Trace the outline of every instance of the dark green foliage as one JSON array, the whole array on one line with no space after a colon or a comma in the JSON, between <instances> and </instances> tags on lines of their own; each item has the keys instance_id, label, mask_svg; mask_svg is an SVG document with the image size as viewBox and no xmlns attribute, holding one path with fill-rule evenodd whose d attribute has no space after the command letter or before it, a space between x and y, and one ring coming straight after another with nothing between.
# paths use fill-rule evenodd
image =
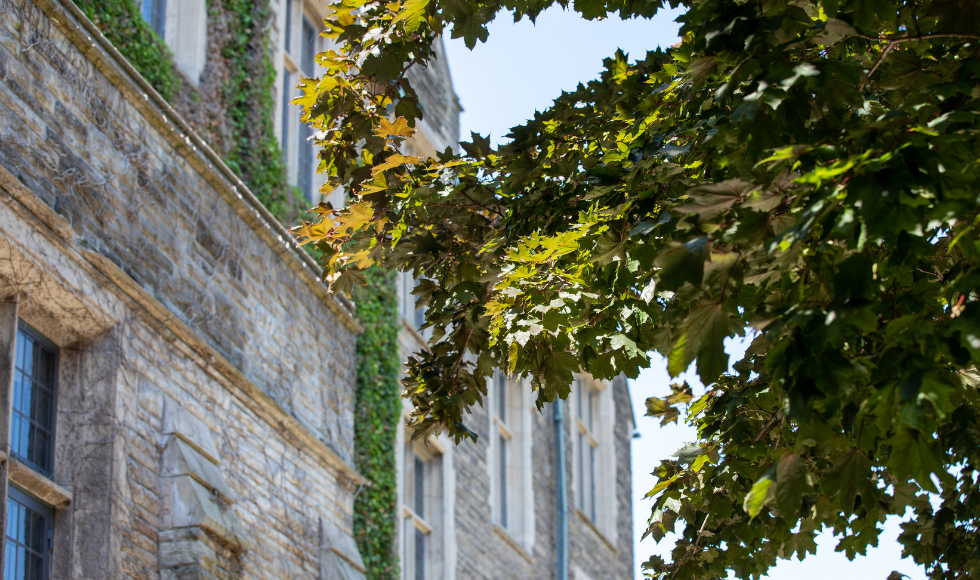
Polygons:
<instances>
[{"instance_id":1,"label":"dark green foliage","mask_svg":"<svg viewBox=\"0 0 980 580\"><path fill-rule=\"evenodd\" d=\"M214 14L214 2L221 2L228 20L227 25L230 37L221 51L228 69L228 77L223 93L227 115L231 127L233 144L225 161L243 180L263 204L282 221L293 221L309 203L286 186L286 164L280 144L274 133L273 114L275 107L272 88L277 74L269 53L269 35L264 29L272 16L269 0L209 0L209 11Z\"/></svg>"},{"instance_id":2,"label":"dark green foliage","mask_svg":"<svg viewBox=\"0 0 980 580\"><path fill-rule=\"evenodd\" d=\"M357 341L357 390L355 414L355 468L373 484L362 489L355 501L354 534L370 580L397 580L400 576L395 540L397 522L396 435L401 415L401 407L399 378L401 371L398 342L399 322L396 290L393 277L377 267L365 272L367 285L358 287L354 294L358 319L366 330Z\"/></svg>"},{"instance_id":3,"label":"dark green foliage","mask_svg":"<svg viewBox=\"0 0 980 580\"><path fill-rule=\"evenodd\" d=\"M138 6L131 0L76 0L76 4L91 19L107 38L167 101L172 102L174 95L180 88L181 82L172 59L172 54L164 42L141 16Z\"/></svg>"},{"instance_id":4,"label":"dark green foliage","mask_svg":"<svg viewBox=\"0 0 980 580\"><path fill-rule=\"evenodd\" d=\"M496 366L530 378L540 402L566 396L573 372L584 369L601 378L638 374L652 350L664 355L674 377L693 364L709 392L696 400L684 385L646 405L650 415L697 426L699 441L658 468L648 533L658 541L677 530L671 563L656 556L646 563L647 573L662 579L760 578L780 558L811 554L821 529L838 535L838 549L851 558L877 543L885 517L915 513L898 540L934 580L980 577L980 376L980 0L686 0L679 45L632 62L621 51L607 61L601 77L555 99L554 106L511 132L512 142L495 150L482 137L428 161L398 153L418 117L417 98L400 74L404 67L430 60L433 40L448 29L475 44L499 10L535 15L553 0L485 0L480 2L343 0L329 24L341 48L322 57L333 76L306 87L304 99L323 135L325 173L349 192L352 202L344 212L327 211L298 231L324 248L323 260L335 289L347 289L373 264L413 271L425 278L416 290L432 335L428 349L410 362L406 390L412 401L415 437L445 430L459 438L474 436L463 424ZM580 0L570 5L587 17L649 15L665 4L660 0ZM730 372L724 339L753 331L751 347Z\"/></svg>"}]
</instances>

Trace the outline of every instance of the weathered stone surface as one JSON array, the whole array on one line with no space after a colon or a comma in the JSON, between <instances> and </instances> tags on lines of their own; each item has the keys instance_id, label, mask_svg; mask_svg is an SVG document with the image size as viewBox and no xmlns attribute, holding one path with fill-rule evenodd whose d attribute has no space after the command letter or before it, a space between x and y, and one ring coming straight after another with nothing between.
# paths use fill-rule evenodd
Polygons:
<instances>
[{"instance_id":1,"label":"weathered stone surface","mask_svg":"<svg viewBox=\"0 0 980 580\"><path fill-rule=\"evenodd\" d=\"M219 455L212 432L205 422L198 418L171 398L165 397L162 429L161 434L166 435L173 434L205 456L209 460L216 464L220 462Z\"/></svg>"},{"instance_id":2,"label":"weathered stone surface","mask_svg":"<svg viewBox=\"0 0 980 580\"><path fill-rule=\"evenodd\" d=\"M118 56L79 22L72 6L53 0L13 0L0 6L0 297L18 301L19 315L60 347L54 481L70 500L56 512L51 577L70 579L321 579L328 566L353 567L358 558L351 537L353 496L359 479L349 464L352 453L356 323L342 305L328 297L306 257L287 246L281 226L269 221L238 182L167 107L153 99ZM339 534L327 546L320 527L329 525ZM0 329L7 338L15 330L8 321Z\"/></svg>"}]
</instances>

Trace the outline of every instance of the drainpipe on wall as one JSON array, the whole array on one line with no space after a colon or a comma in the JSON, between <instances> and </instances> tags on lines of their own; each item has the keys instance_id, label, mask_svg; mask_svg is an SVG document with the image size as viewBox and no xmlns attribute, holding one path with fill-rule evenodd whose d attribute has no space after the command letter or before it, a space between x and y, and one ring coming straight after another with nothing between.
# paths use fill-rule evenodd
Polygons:
<instances>
[{"instance_id":1,"label":"drainpipe on wall","mask_svg":"<svg viewBox=\"0 0 980 580\"><path fill-rule=\"evenodd\" d=\"M562 403L561 398L557 398L553 405L554 413L556 491L557 511L557 580L568 580L568 517L565 448Z\"/></svg>"}]
</instances>

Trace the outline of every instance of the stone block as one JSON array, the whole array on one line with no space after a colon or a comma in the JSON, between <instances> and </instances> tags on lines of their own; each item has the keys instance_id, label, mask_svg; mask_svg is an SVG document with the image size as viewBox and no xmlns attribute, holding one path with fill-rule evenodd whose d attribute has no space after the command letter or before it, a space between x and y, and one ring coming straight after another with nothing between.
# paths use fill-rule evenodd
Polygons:
<instances>
[{"instance_id":1,"label":"stone block","mask_svg":"<svg viewBox=\"0 0 980 580\"><path fill-rule=\"evenodd\" d=\"M171 436L163 452L160 475L166 477L173 476L188 475L215 492L220 493L228 503L234 502L233 493L222 474L218 466L178 436Z\"/></svg>"},{"instance_id":2,"label":"stone block","mask_svg":"<svg viewBox=\"0 0 980 580\"><path fill-rule=\"evenodd\" d=\"M247 549L248 545L244 530L228 503L223 505L211 491L190 476L184 475L170 478L169 484L171 488L168 528L197 527L207 530L240 551Z\"/></svg>"},{"instance_id":3,"label":"stone block","mask_svg":"<svg viewBox=\"0 0 980 580\"><path fill-rule=\"evenodd\" d=\"M167 435L174 434L196 449L216 465L220 460L220 456L211 430L204 422L192 414L171 398L167 397L164 404L164 414L162 434Z\"/></svg>"}]
</instances>

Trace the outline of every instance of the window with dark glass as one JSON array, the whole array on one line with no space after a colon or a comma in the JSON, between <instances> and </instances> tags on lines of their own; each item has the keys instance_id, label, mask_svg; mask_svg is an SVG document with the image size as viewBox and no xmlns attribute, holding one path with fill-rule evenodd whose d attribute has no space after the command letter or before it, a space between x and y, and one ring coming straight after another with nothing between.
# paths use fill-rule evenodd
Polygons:
<instances>
[{"instance_id":1,"label":"window with dark glass","mask_svg":"<svg viewBox=\"0 0 980 580\"><path fill-rule=\"evenodd\" d=\"M166 0L143 0L141 7L142 17L160 37L164 37L165 31L166 9Z\"/></svg>"},{"instance_id":2,"label":"window with dark glass","mask_svg":"<svg viewBox=\"0 0 980 580\"><path fill-rule=\"evenodd\" d=\"M50 509L14 487L8 487L5 551L5 563L4 580L46 580L49 574L51 539L51 523L52 515Z\"/></svg>"},{"instance_id":3,"label":"window with dark glass","mask_svg":"<svg viewBox=\"0 0 980 580\"><path fill-rule=\"evenodd\" d=\"M17 338L10 439L10 448L13 455L44 474L51 474L52 467L57 364L57 348L22 322L18 329Z\"/></svg>"},{"instance_id":4,"label":"window with dark glass","mask_svg":"<svg viewBox=\"0 0 980 580\"><path fill-rule=\"evenodd\" d=\"M583 380L577 379L575 392L577 407L576 411L577 441L577 461L578 465L577 476L577 506L580 511L594 521L596 519L595 498L596 467L598 440L595 434L595 419L598 397L594 390Z\"/></svg>"},{"instance_id":5,"label":"window with dark glass","mask_svg":"<svg viewBox=\"0 0 980 580\"><path fill-rule=\"evenodd\" d=\"M503 372L497 371L495 375L496 405L496 420L498 436L498 499L499 503L498 514L498 520L501 527L508 528L508 515L509 511L508 496L508 467L510 440L513 433L508 424L508 397L509 381Z\"/></svg>"},{"instance_id":6,"label":"window with dark glass","mask_svg":"<svg viewBox=\"0 0 980 580\"><path fill-rule=\"evenodd\" d=\"M302 25L302 36L301 59L300 65L304 73L308 76L313 76L315 61L315 50L316 32L314 26L304 15Z\"/></svg>"},{"instance_id":7,"label":"window with dark glass","mask_svg":"<svg viewBox=\"0 0 980 580\"><path fill-rule=\"evenodd\" d=\"M403 538L404 544L403 579L408 580L425 580L427 571L428 547L433 531L433 517L438 510L437 505L430 509L426 504L426 496L433 492L434 481L433 462L437 460L425 450L424 445L410 442L405 445L405 461L404 486L405 500Z\"/></svg>"},{"instance_id":8,"label":"window with dark glass","mask_svg":"<svg viewBox=\"0 0 980 580\"><path fill-rule=\"evenodd\" d=\"M299 132L298 186L307 199L312 201L314 199L313 184L314 156L314 145L311 139L313 133L310 125L300 122ZM300 65L303 76L311 77L314 73L316 32L311 22L304 16L302 22Z\"/></svg>"},{"instance_id":9,"label":"window with dark glass","mask_svg":"<svg viewBox=\"0 0 980 580\"><path fill-rule=\"evenodd\" d=\"M286 149L289 137L290 107L291 80L291 76L287 68L283 67L282 115L281 122L281 143L284 150Z\"/></svg>"}]
</instances>

